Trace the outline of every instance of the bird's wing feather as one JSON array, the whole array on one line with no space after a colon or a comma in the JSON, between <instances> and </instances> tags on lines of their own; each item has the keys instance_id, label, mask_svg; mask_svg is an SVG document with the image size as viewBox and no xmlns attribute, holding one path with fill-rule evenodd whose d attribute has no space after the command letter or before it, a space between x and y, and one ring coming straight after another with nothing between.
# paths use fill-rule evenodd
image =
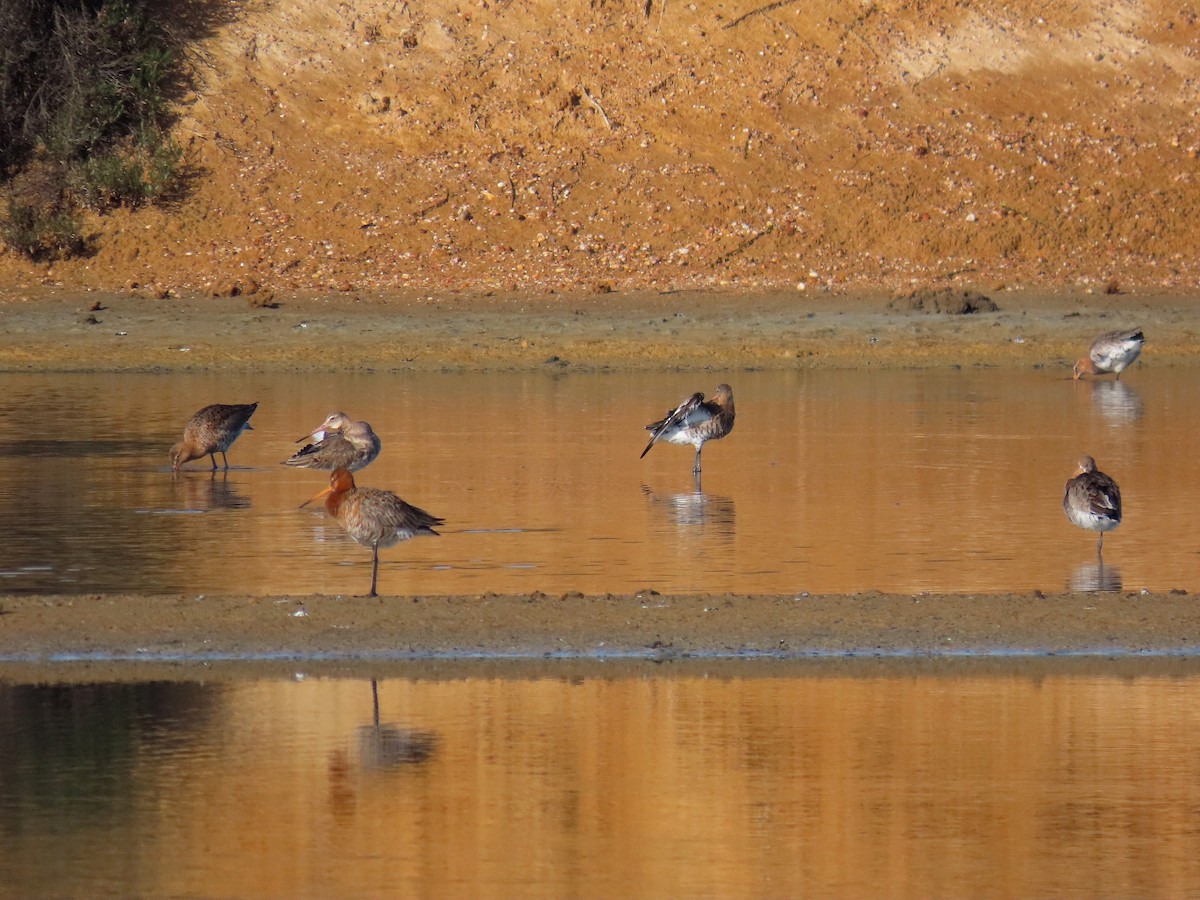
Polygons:
<instances>
[{"instance_id":1,"label":"bird's wing feather","mask_svg":"<svg viewBox=\"0 0 1200 900\"><path fill-rule=\"evenodd\" d=\"M285 461L285 465L301 467L312 467L317 465L330 468L348 465L354 456L354 448L341 434L329 433L319 442L307 444Z\"/></svg>"},{"instance_id":2,"label":"bird's wing feather","mask_svg":"<svg viewBox=\"0 0 1200 900\"><path fill-rule=\"evenodd\" d=\"M641 455L643 458L656 441L665 433L671 429L711 418L712 414L703 407L704 397L703 393L697 392L683 402L673 410L668 413L664 419L646 426L652 433L650 440ZM692 416L700 416L693 421Z\"/></svg>"},{"instance_id":3,"label":"bird's wing feather","mask_svg":"<svg viewBox=\"0 0 1200 900\"><path fill-rule=\"evenodd\" d=\"M1094 485L1088 496L1089 506L1093 513L1119 518L1121 513L1121 501L1119 489L1115 483L1110 483L1106 485Z\"/></svg>"}]
</instances>

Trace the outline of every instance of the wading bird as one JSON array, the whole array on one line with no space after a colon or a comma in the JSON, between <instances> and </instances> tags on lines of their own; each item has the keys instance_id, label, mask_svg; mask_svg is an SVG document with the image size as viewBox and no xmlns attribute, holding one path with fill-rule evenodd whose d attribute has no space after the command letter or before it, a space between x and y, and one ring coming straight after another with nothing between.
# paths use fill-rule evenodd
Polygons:
<instances>
[{"instance_id":1,"label":"wading bird","mask_svg":"<svg viewBox=\"0 0 1200 900\"><path fill-rule=\"evenodd\" d=\"M178 471L182 464L209 455L212 459L213 471L217 468L215 454L221 452L225 469L229 468L226 452L244 430L253 430L248 421L256 409L257 403L241 405L213 404L200 410L192 416L185 428L182 441L172 447L170 457L174 471Z\"/></svg>"},{"instance_id":2,"label":"wading bird","mask_svg":"<svg viewBox=\"0 0 1200 900\"><path fill-rule=\"evenodd\" d=\"M351 472L359 471L376 459L381 449L381 441L366 421L353 422L344 413L338 412L330 415L321 426L296 442L310 441L282 464L290 466L326 470L345 468Z\"/></svg>"},{"instance_id":3,"label":"wading bird","mask_svg":"<svg viewBox=\"0 0 1200 900\"><path fill-rule=\"evenodd\" d=\"M698 476L701 472L701 451L705 442L722 438L731 432L735 418L734 400L731 387L723 383L717 387L712 399L706 401L702 393L695 393L659 421L647 425L646 429L653 433L641 456L645 456L657 441L664 440L672 444L691 445L695 448L693 474Z\"/></svg>"},{"instance_id":4,"label":"wading bird","mask_svg":"<svg viewBox=\"0 0 1200 900\"><path fill-rule=\"evenodd\" d=\"M327 513L336 519L354 541L373 550L372 582L369 597L377 596L377 580L380 548L386 548L420 535L439 536L433 528L442 524L445 520L407 503L390 491L367 487L357 487L350 472L344 468L338 468L331 474L329 486L301 506L324 498Z\"/></svg>"},{"instance_id":5,"label":"wading bird","mask_svg":"<svg viewBox=\"0 0 1200 900\"><path fill-rule=\"evenodd\" d=\"M1108 373L1115 373L1118 381L1122 371L1137 359L1143 348L1145 339L1141 329L1114 331L1103 334L1096 338L1090 347L1088 356L1077 361L1073 369L1073 377L1078 380L1085 374L1098 375Z\"/></svg>"},{"instance_id":6,"label":"wading bird","mask_svg":"<svg viewBox=\"0 0 1200 900\"><path fill-rule=\"evenodd\" d=\"M1104 532L1114 529L1120 524L1122 516L1122 504L1119 486L1111 477L1097 469L1094 459L1088 455L1080 457L1078 473L1066 482L1063 507L1068 519L1080 528L1098 532L1097 553L1101 554Z\"/></svg>"}]
</instances>

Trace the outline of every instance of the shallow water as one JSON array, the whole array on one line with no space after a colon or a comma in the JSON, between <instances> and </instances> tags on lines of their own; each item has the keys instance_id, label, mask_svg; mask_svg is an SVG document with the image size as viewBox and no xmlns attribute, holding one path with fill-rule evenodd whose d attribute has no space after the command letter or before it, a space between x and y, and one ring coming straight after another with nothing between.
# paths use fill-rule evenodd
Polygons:
<instances>
[{"instance_id":1,"label":"shallow water","mask_svg":"<svg viewBox=\"0 0 1200 900\"><path fill-rule=\"evenodd\" d=\"M625 666L531 674L458 662L381 676L376 711L368 679L308 677L108 684L0 684L0 836L0 897L436 898L441 897L1187 897L1200 890L1200 672L1186 664L1085 668L1033 664L1030 671L849 663Z\"/></svg>"},{"instance_id":2,"label":"shallow water","mask_svg":"<svg viewBox=\"0 0 1200 900\"><path fill-rule=\"evenodd\" d=\"M0 592L155 591L281 593L364 593L370 582L370 553L350 542L321 510L296 507L326 484L325 474L280 467L296 440L336 408L370 421L385 443L380 459L358 475L359 483L388 488L447 520L443 535L383 550L379 589L386 593L709 591L761 592L968 591L1200 588L1200 469L1190 463L1200 424L1192 412L1200 370L1137 367L1121 381L1073 382L1055 370L840 371L642 375L4 375L0 414L0 502L21 525L0 532ZM696 388L709 392L723 379L734 386L739 418L732 436L706 446L702 490L692 482L690 448L660 445L639 461L645 425ZM261 402L253 426L230 451L231 471L212 474L206 458L172 478L165 456L192 412L209 402ZM1081 452L1089 452L1123 487L1126 521L1105 538L1104 565L1097 563L1094 535L1075 529L1060 511L1063 486Z\"/></svg>"}]
</instances>

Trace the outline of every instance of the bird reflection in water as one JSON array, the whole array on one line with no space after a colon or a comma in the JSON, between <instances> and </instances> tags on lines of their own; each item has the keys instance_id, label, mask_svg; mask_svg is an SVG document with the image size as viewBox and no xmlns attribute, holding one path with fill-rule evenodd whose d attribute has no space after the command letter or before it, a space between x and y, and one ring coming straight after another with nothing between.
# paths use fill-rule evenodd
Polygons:
<instances>
[{"instance_id":1,"label":"bird reflection in water","mask_svg":"<svg viewBox=\"0 0 1200 900\"><path fill-rule=\"evenodd\" d=\"M227 471L219 470L212 470L208 472L194 471L196 472L181 471L174 474L172 480L174 491L180 502L180 507L187 510L205 512L228 509L247 509L251 507L251 501L240 493L234 483L230 482Z\"/></svg>"},{"instance_id":2,"label":"bird reflection in water","mask_svg":"<svg viewBox=\"0 0 1200 900\"><path fill-rule=\"evenodd\" d=\"M377 679L372 678L371 683L373 703L373 720L371 724L360 726L358 730L359 756L363 768L370 770L385 770L407 765L422 763L430 759L436 750L437 738L434 733L421 730L401 728L393 724L381 724Z\"/></svg>"},{"instance_id":3,"label":"bird reflection in water","mask_svg":"<svg viewBox=\"0 0 1200 900\"><path fill-rule=\"evenodd\" d=\"M710 528L719 533L733 535L737 518L733 498L703 493L700 478L696 476L694 490L675 494L658 494L646 485L642 484L642 494L658 509L664 511L674 526L680 528Z\"/></svg>"},{"instance_id":4,"label":"bird reflection in water","mask_svg":"<svg viewBox=\"0 0 1200 900\"><path fill-rule=\"evenodd\" d=\"M1078 565L1072 573L1068 583L1068 589L1073 592L1117 592L1122 590L1123 586L1120 572L1116 567L1105 565L1102 558L1098 558Z\"/></svg>"},{"instance_id":5,"label":"bird reflection in water","mask_svg":"<svg viewBox=\"0 0 1200 900\"><path fill-rule=\"evenodd\" d=\"M1092 405L1106 423L1115 426L1122 426L1131 424L1142 418L1144 410L1142 400L1137 390L1126 382L1114 380L1089 381Z\"/></svg>"}]
</instances>

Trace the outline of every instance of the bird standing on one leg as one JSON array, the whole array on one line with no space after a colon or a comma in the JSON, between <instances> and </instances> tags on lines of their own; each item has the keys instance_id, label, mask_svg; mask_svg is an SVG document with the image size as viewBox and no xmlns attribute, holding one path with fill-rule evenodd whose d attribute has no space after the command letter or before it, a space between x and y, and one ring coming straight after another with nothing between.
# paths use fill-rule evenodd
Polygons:
<instances>
[{"instance_id":1,"label":"bird standing on one leg","mask_svg":"<svg viewBox=\"0 0 1200 900\"><path fill-rule=\"evenodd\" d=\"M1074 524L1083 529L1099 532L1097 547L1098 556L1102 551L1104 532L1114 529L1120 524L1122 516L1122 504L1119 486L1111 477L1097 469L1094 459L1088 455L1080 457L1078 473L1066 482L1063 507L1068 519Z\"/></svg>"},{"instance_id":2,"label":"bird standing on one leg","mask_svg":"<svg viewBox=\"0 0 1200 900\"><path fill-rule=\"evenodd\" d=\"M217 467L215 455L218 451L222 454L225 470L229 468L226 452L244 430L253 430L248 421L257 408L257 403L242 405L232 405L216 404L205 407L193 415L185 427L182 441L172 447L170 454L173 469L177 472L183 463L208 455L212 456L212 467L215 472Z\"/></svg>"},{"instance_id":3,"label":"bird standing on one leg","mask_svg":"<svg viewBox=\"0 0 1200 900\"><path fill-rule=\"evenodd\" d=\"M730 433L734 425L735 411L733 394L730 385L722 383L717 388L711 399L706 401L702 393L695 393L659 421L645 426L653 435L640 456L644 457L654 444L661 439L673 444L692 445L695 449L693 474L699 476L701 472L701 451L705 442L722 438Z\"/></svg>"},{"instance_id":4,"label":"bird standing on one leg","mask_svg":"<svg viewBox=\"0 0 1200 900\"><path fill-rule=\"evenodd\" d=\"M1143 349L1145 338L1140 328L1136 329L1112 331L1101 335L1095 339L1090 347L1088 357L1079 359L1075 364L1073 370L1073 377L1078 380L1085 374L1098 375L1113 372L1119 381L1121 372L1136 360Z\"/></svg>"},{"instance_id":5,"label":"bird standing on one leg","mask_svg":"<svg viewBox=\"0 0 1200 900\"><path fill-rule=\"evenodd\" d=\"M377 581L380 547L386 548L420 535L439 536L434 527L443 524L444 520L406 502L390 491L366 487L357 487L350 472L344 468L338 468L331 474L329 486L301 506L324 497L327 513L336 519L354 541L373 550L372 582L369 597L377 596Z\"/></svg>"}]
</instances>

